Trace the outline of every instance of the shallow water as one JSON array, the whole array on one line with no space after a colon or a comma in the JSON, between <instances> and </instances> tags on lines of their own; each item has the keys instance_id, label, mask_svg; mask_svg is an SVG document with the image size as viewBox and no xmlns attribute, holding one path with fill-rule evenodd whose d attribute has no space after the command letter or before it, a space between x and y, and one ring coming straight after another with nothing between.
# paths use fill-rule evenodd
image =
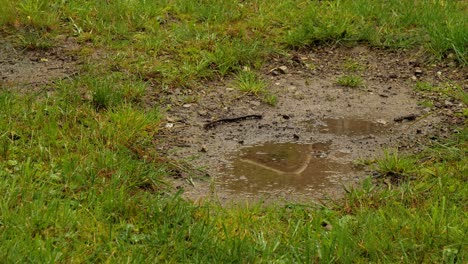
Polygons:
<instances>
[{"instance_id":1,"label":"shallow water","mask_svg":"<svg viewBox=\"0 0 468 264\"><path fill-rule=\"evenodd\" d=\"M375 134L383 134L389 131L388 127L378 123L372 122L368 120L359 119L351 118L345 118L335 119L329 118L321 121L318 125L318 131L321 133L331 134L353 136L357 136Z\"/></svg>"},{"instance_id":2,"label":"shallow water","mask_svg":"<svg viewBox=\"0 0 468 264\"><path fill-rule=\"evenodd\" d=\"M272 142L259 145L242 148L232 160L231 164L223 170L223 175L217 179L217 185L224 190L233 194L243 194L250 195L284 193L306 194L308 195L329 190L335 188L341 188L341 182L349 177L354 171L351 162L346 163L341 160L350 154L331 149L331 143L300 144L296 143L277 143ZM312 123L306 122L307 129L322 134L329 134L352 137L384 134L390 131L390 127L371 121L361 119L347 118L335 119L329 118Z\"/></svg>"},{"instance_id":3,"label":"shallow water","mask_svg":"<svg viewBox=\"0 0 468 264\"><path fill-rule=\"evenodd\" d=\"M234 160L231 166L225 169L224 175L218 179L218 185L228 192L239 194L250 194L254 195L262 193L308 193L325 189L338 185L340 180L338 176L345 174L353 170L351 164L343 164L328 157L328 153L330 144L321 143L311 144L281 143L265 143L267 144L244 148Z\"/></svg>"}]
</instances>

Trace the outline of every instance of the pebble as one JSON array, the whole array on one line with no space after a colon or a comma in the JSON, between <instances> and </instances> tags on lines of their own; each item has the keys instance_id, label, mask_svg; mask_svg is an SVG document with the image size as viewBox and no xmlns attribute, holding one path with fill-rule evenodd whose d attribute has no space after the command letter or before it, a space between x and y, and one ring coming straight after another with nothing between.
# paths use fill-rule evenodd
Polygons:
<instances>
[{"instance_id":1,"label":"pebble","mask_svg":"<svg viewBox=\"0 0 468 264\"><path fill-rule=\"evenodd\" d=\"M445 106L453 106L453 103L448 100L445 100L444 103Z\"/></svg>"},{"instance_id":2,"label":"pebble","mask_svg":"<svg viewBox=\"0 0 468 264\"><path fill-rule=\"evenodd\" d=\"M379 124L385 125L388 124L388 121L387 121L383 119L378 119L376 122Z\"/></svg>"},{"instance_id":3,"label":"pebble","mask_svg":"<svg viewBox=\"0 0 468 264\"><path fill-rule=\"evenodd\" d=\"M185 108L189 108L193 105L189 104L184 104L183 107Z\"/></svg>"},{"instance_id":4,"label":"pebble","mask_svg":"<svg viewBox=\"0 0 468 264\"><path fill-rule=\"evenodd\" d=\"M250 101L250 104L253 106L259 106L261 103L258 101Z\"/></svg>"},{"instance_id":5,"label":"pebble","mask_svg":"<svg viewBox=\"0 0 468 264\"><path fill-rule=\"evenodd\" d=\"M283 65L283 66L278 67L278 68L282 74L288 73L287 72L288 67L287 69L287 67Z\"/></svg>"}]
</instances>

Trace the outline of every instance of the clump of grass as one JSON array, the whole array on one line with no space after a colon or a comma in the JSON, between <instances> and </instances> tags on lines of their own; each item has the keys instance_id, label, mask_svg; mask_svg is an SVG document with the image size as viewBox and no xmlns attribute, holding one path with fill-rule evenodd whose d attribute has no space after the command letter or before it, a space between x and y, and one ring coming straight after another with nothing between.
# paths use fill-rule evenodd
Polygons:
<instances>
[{"instance_id":1,"label":"clump of grass","mask_svg":"<svg viewBox=\"0 0 468 264\"><path fill-rule=\"evenodd\" d=\"M268 93L263 96L262 101L272 106L275 106L277 103L278 99L276 95Z\"/></svg>"},{"instance_id":2,"label":"clump of grass","mask_svg":"<svg viewBox=\"0 0 468 264\"><path fill-rule=\"evenodd\" d=\"M254 72L249 69L245 69L236 74L235 79L232 85L237 89L242 92L260 97L262 101L272 106L276 105L277 101L277 96L270 93L267 89L267 83Z\"/></svg>"},{"instance_id":3,"label":"clump of grass","mask_svg":"<svg viewBox=\"0 0 468 264\"><path fill-rule=\"evenodd\" d=\"M266 92L267 85L265 81L263 79L259 78L257 74L254 72L250 70L244 70L236 74L235 79L233 83L234 87L235 87L242 92L255 95L258 96Z\"/></svg>"},{"instance_id":4,"label":"clump of grass","mask_svg":"<svg viewBox=\"0 0 468 264\"><path fill-rule=\"evenodd\" d=\"M349 58L348 59L347 58L343 64L344 69L348 72L359 72L363 70L364 68L364 66L359 63L359 62Z\"/></svg>"},{"instance_id":5,"label":"clump of grass","mask_svg":"<svg viewBox=\"0 0 468 264\"><path fill-rule=\"evenodd\" d=\"M430 108L434 106L434 102L431 100L428 99L420 101L419 100L418 105L420 105L425 107L429 107Z\"/></svg>"},{"instance_id":6,"label":"clump of grass","mask_svg":"<svg viewBox=\"0 0 468 264\"><path fill-rule=\"evenodd\" d=\"M395 182L400 182L404 180L408 180L413 172L414 174L415 161L408 156L404 156L400 154L396 151L392 152L385 150L383 158L377 161L377 168L380 173L382 177L390 179L390 181Z\"/></svg>"},{"instance_id":7,"label":"clump of grass","mask_svg":"<svg viewBox=\"0 0 468 264\"><path fill-rule=\"evenodd\" d=\"M350 75L346 75L340 76L337 80L337 84L342 86L354 88L361 86L363 83L363 81L361 77L357 75L352 75L352 74Z\"/></svg>"},{"instance_id":8,"label":"clump of grass","mask_svg":"<svg viewBox=\"0 0 468 264\"><path fill-rule=\"evenodd\" d=\"M421 91L437 91L438 89L438 87L429 82L419 81L417 81L414 87L416 90Z\"/></svg>"}]
</instances>

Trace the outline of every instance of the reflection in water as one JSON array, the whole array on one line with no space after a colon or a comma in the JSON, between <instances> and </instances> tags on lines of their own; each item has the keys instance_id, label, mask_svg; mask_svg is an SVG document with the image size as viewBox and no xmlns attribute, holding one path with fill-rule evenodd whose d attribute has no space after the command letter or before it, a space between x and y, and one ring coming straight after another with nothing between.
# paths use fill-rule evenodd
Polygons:
<instances>
[{"instance_id":1,"label":"reflection in water","mask_svg":"<svg viewBox=\"0 0 468 264\"><path fill-rule=\"evenodd\" d=\"M313 144L277 143L268 143L263 145L245 148L235 160L230 168L226 169L225 175L219 179L218 183L224 190L240 194L253 194L264 193L285 192L304 193L329 188L334 185L338 184L337 177L351 171L352 169L350 164L343 164L332 160L326 157L326 152L329 148L329 144L319 143Z\"/></svg>"},{"instance_id":2,"label":"reflection in water","mask_svg":"<svg viewBox=\"0 0 468 264\"><path fill-rule=\"evenodd\" d=\"M319 125L319 132L322 133L341 135L356 136L362 135L377 134L382 134L388 131L388 128L383 125L366 120L358 119L346 118L341 119L323 119L323 125Z\"/></svg>"}]
</instances>

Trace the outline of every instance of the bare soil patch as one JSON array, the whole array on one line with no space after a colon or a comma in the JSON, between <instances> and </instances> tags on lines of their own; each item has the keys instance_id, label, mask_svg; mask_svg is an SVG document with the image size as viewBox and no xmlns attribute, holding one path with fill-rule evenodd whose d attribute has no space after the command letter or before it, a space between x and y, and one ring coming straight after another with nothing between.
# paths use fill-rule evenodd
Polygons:
<instances>
[{"instance_id":1,"label":"bare soil patch","mask_svg":"<svg viewBox=\"0 0 468 264\"><path fill-rule=\"evenodd\" d=\"M413 87L417 80L426 80L438 83L448 79L457 81L466 89L466 71L446 63L424 66L414 52L371 49L366 47L342 48L322 48L292 55L286 59L274 59L263 71L265 80L269 80L270 88L278 97L278 104L274 107L264 104L256 96L245 95L234 89L228 80L200 90L184 97L196 98L195 102L187 102L179 95L173 95L174 102L163 128L164 139L158 148L169 156L178 159L184 159L194 166L205 170L210 177L202 179L191 178L188 174L174 181L175 186L185 189L185 196L191 199L206 199L215 198L225 202L235 200L278 199L297 200L328 197L339 198L344 192L343 186L350 187L372 173L368 170L356 169L353 164L360 159L372 159L381 156L384 148L417 151L425 140L444 135L465 119L454 114L462 111L462 105L455 101L436 102L433 108L417 104L422 98L414 92ZM337 85L338 77L351 73L360 76L364 83L359 87L352 88ZM278 73L271 70L286 65L286 70ZM278 152L283 152L285 156L275 164ZM290 144L287 151L274 144ZM265 173L269 175L265 181L256 181ZM288 159L296 153L305 158ZM340 170L326 164L341 164ZM321 181L313 181L320 176ZM263 152L265 146L270 149Z\"/></svg>"},{"instance_id":2,"label":"bare soil patch","mask_svg":"<svg viewBox=\"0 0 468 264\"><path fill-rule=\"evenodd\" d=\"M6 39L0 39L0 87L6 87L25 92L34 91L53 80L67 77L76 74L77 57L74 54L78 46L72 38L70 38L52 48L45 50L23 50L14 47L11 42Z\"/></svg>"}]
</instances>

